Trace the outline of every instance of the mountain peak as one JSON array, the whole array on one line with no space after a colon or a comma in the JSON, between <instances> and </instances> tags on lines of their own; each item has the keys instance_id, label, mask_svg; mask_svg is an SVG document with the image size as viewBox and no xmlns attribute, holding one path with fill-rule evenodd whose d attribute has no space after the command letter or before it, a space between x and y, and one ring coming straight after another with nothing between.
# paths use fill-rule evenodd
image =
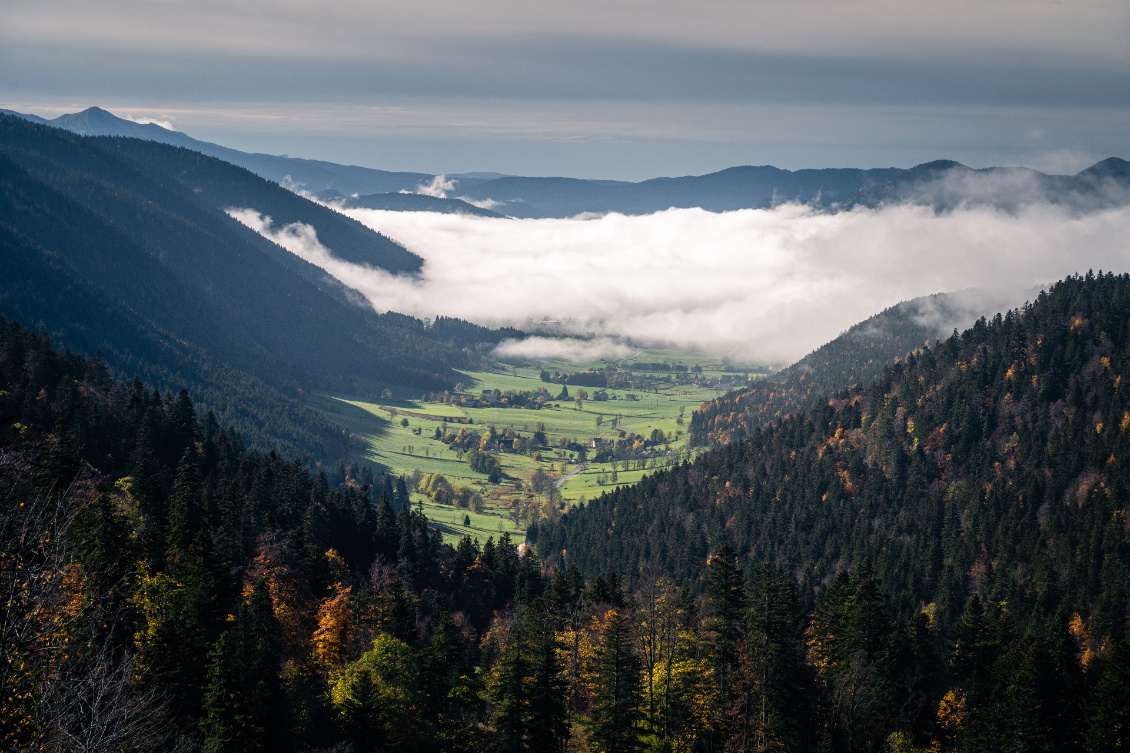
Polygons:
<instances>
[{"instance_id":1,"label":"mountain peak","mask_svg":"<svg viewBox=\"0 0 1130 753\"><path fill-rule=\"evenodd\" d=\"M1104 178L1126 178L1130 177L1130 161L1115 157L1111 157L1098 162L1082 171L1077 175Z\"/></svg>"},{"instance_id":2,"label":"mountain peak","mask_svg":"<svg viewBox=\"0 0 1130 753\"><path fill-rule=\"evenodd\" d=\"M970 170L969 168L961 163L951 160L947 160L941 159L916 165L906 172L913 174L931 174L943 172L954 169Z\"/></svg>"}]
</instances>

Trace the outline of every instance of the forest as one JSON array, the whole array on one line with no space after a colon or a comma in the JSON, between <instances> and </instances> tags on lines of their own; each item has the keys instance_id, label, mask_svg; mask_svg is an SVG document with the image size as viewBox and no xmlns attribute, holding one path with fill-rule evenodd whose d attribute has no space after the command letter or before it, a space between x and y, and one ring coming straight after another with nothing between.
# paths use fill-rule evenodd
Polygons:
<instances>
[{"instance_id":1,"label":"forest","mask_svg":"<svg viewBox=\"0 0 1130 753\"><path fill-rule=\"evenodd\" d=\"M133 139L88 138L0 115L0 256L0 314L50 334L60 346L90 355L101 352L111 372L125 379L138 375L154 388L176 392L183 388L227 425L237 428L250 446L331 464L348 453L348 437L303 402L312 389L352 389L364 379L433 390L454 385L453 367L481 367L483 354L515 330L492 330L455 319L439 317L433 325L398 313L379 314L358 301L356 292L232 219L224 211L230 201L274 216L278 222L302 221L314 226L336 254L397 273L419 269L420 258L355 222L235 166L184 149Z\"/></svg>"},{"instance_id":2,"label":"forest","mask_svg":"<svg viewBox=\"0 0 1130 753\"><path fill-rule=\"evenodd\" d=\"M328 477L278 455L246 449L241 435L195 407L188 395L112 380L104 362L53 349L50 339L0 319L0 586L5 605L0 666L0 744L5 750L702 751L729 750L864 751L1116 750L1130 739L1130 652L1126 640L1128 572L1125 448L1130 418L1119 382L1130 353L1130 278L1099 274L1062 281L1031 305L910 355L871 386L842 391L815 409L540 524L520 552L506 537L447 545L411 505L404 480L352 468Z\"/></svg>"},{"instance_id":3,"label":"forest","mask_svg":"<svg viewBox=\"0 0 1130 753\"><path fill-rule=\"evenodd\" d=\"M654 473L639 484L604 495L527 535L550 568L578 568L586 578L613 571L634 587L649 569L699 594L709 593L709 563L725 545L733 550L746 580L765 562L790 574L810 638L818 637L822 618L864 568L901 640L911 631L924 631L941 661L934 671L914 671L928 682L906 697L921 697L927 726L904 732L913 745L947 744L942 738L944 699L964 704L962 714L996 721L952 743L960 750L1067 749L1084 744L1082 733L1073 742L1046 736L1067 729L1065 721L1042 731L1004 730L1030 712L998 707L1024 697L1044 722L1052 709L1063 709L1047 689L1075 686L1076 726L1086 717L1084 678L1092 683L1091 704L1108 702L1096 683L1124 656L1130 587L1126 464L1130 409L1120 381L1130 363L1130 277L1088 274L1058 282L1028 307L985 321L935 346L917 349L871 384L838 392L812 409L752 430L748 439L723 446L691 463ZM876 652L893 657L894 646L872 647L825 658L809 644L807 661L812 668L835 666L825 691L851 679L871 689L851 702L875 703L891 690ZM973 622L996 635L976 678L960 667L961 633ZM901 730L888 709L876 728L874 740ZM1027 695L1006 691L1015 682L1037 680L1052 683ZM1025 652L1041 669L1008 664L1009 651ZM868 628L869 641L883 632Z\"/></svg>"}]
</instances>

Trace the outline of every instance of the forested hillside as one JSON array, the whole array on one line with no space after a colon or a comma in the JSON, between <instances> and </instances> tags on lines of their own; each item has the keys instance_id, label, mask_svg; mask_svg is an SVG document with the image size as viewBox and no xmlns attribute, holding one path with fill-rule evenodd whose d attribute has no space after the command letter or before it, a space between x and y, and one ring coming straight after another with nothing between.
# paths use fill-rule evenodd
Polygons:
<instances>
[{"instance_id":1,"label":"forested hillside","mask_svg":"<svg viewBox=\"0 0 1130 753\"><path fill-rule=\"evenodd\" d=\"M158 169L180 182L219 209L248 208L271 217L276 226L300 222L315 228L319 240L336 258L397 273L417 272L423 261L397 243L354 220L303 197L275 183L268 181L241 167L188 149L132 138L102 137L97 140L109 151L126 154Z\"/></svg>"},{"instance_id":2,"label":"forested hillside","mask_svg":"<svg viewBox=\"0 0 1130 753\"><path fill-rule=\"evenodd\" d=\"M507 542L445 546L420 514L410 511L404 481L349 467L338 479L309 473L299 462L245 450L240 435L218 424L211 412L199 417L188 395L151 392L139 380L115 384L101 362L54 351L48 341L0 318L0 633L0 747L4 750L166 750L203 748L210 751L303 750L353 740L357 750L481 750L482 682L470 664L494 611L542 585L533 557L522 560Z\"/></svg>"},{"instance_id":3,"label":"forested hillside","mask_svg":"<svg viewBox=\"0 0 1130 753\"><path fill-rule=\"evenodd\" d=\"M1124 505L1130 486L1130 399L1121 387L1121 374L1130 370L1130 277L1090 276L1061 281L1029 307L977 325L933 348L921 348L872 384L839 393L817 407L708 454L690 465L653 474L640 485L606 495L538 531L538 547L548 559L594 574L611 569L631 578L632 563L648 560L688 583L701 583L706 554L725 541L751 562L770 561L795 570L803 592L810 601L842 567L870 556L905 616L931 603L942 626L953 624L971 591L996 601L1005 599L1035 624L1065 609L1095 620L1098 634L1121 638L1127 615ZM613 531L612 537L592 535L592 530Z\"/></svg>"},{"instance_id":4,"label":"forested hillside","mask_svg":"<svg viewBox=\"0 0 1130 753\"><path fill-rule=\"evenodd\" d=\"M0 117L0 240L7 263L0 266L0 313L45 330L67 347L92 355L100 349L110 369L128 378L138 373L163 390L186 388L228 422L236 424L253 445L331 462L344 453L344 435L300 403L301 391L316 388L348 389L359 379L433 389L451 386L451 367L480 365L482 349L511 334L468 325L443 333L403 314L376 314L328 275L224 215L220 193L207 200L200 184L206 177L213 189L232 176L234 190L259 182L259 195L281 203L303 202L317 212L335 214L246 173L200 155L200 166L180 178L127 152L175 157L168 169L196 162L190 153L165 146L86 138L11 117Z\"/></svg>"},{"instance_id":5,"label":"forested hillside","mask_svg":"<svg viewBox=\"0 0 1130 753\"><path fill-rule=\"evenodd\" d=\"M933 553L970 598L955 623L942 603L903 609L914 571L898 553L928 544L907 523L899 540L879 529L884 503L864 496L916 474L897 465L899 401L913 397L917 372L896 372L877 390L790 425L792 438L844 411L876 454L848 467L851 482L826 509L865 510L848 530L864 539L828 581L820 565L760 564L769 551L718 530L704 547L695 510L684 510L674 533L690 540L691 579L665 573L660 555L587 581L575 567L545 575L530 551L521 557L506 538L446 546L410 508L403 481L351 468L328 478L274 455L245 451L239 435L198 412L187 394L152 393L139 381L114 383L100 362L56 352L47 340L0 319L0 694L0 745L4 750L415 751L1012 750L1111 751L1130 740L1130 650L1119 636L1125 624L1126 534L1119 460L1033 513L1040 530L1023 537L1025 505L993 522L984 513L1016 492L999 488L1016 477L1005 461L993 489L945 479L924 489L946 529ZM941 370L955 383L994 384L992 350L1037 330L1044 336L1008 379L1019 405L1038 407L1059 373L1100 410L1118 410L1118 375L1127 348L1113 345L1124 332L1130 279L1066 282L1024 316L977 328L953 345L954 369L940 369L943 352L924 354L906 369ZM672 496L648 485L613 497L623 513L586 543L574 535L566 557L591 562L603 543L632 550L633 503L656 509ZM1125 420L1099 430L1068 392L1046 425L1059 448L1078 419L1095 438L1082 453L1093 463L1124 437ZM726 489L702 474L719 452L680 473L691 504L703 502L696 488ZM948 441L923 451L961 475L965 445ZM953 427L959 438L974 424L991 440L979 397ZM576 532L608 506L607 497L563 518ZM751 502L725 493L706 502L730 514ZM1008 440L1017 465L1030 459L1032 441ZM1033 537L1048 554L1046 562L1021 561ZM881 395L884 412L874 420L855 411ZM823 453L832 458L852 451L849 436ZM1056 463L1037 485L1074 470ZM1076 326L1065 334L1049 326L1064 317ZM793 461L787 455L757 469L781 469ZM1015 557L994 549L1011 535ZM737 460L768 450L749 444Z\"/></svg>"},{"instance_id":6,"label":"forested hillside","mask_svg":"<svg viewBox=\"0 0 1130 753\"><path fill-rule=\"evenodd\" d=\"M874 381L892 364L912 351L949 336L945 326L962 318L963 309L958 296L937 294L899 303L852 327L834 340L822 346L794 364L754 386L726 394L696 409L692 416L690 431L693 442L700 446L720 445L744 439L754 430L801 410L812 408L828 396L842 389Z\"/></svg>"},{"instance_id":7,"label":"forested hillside","mask_svg":"<svg viewBox=\"0 0 1130 753\"><path fill-rule=\"evenodd\" d=\"M1028 307L977 325L935 347L919 349L872 384L839 393L833 399L676 469L654 473L639 484L604 496L536 529L537 549L551 567L576 567L590 577L610 570L634 584L650 569L699 592L711 592L708 557L728 545L747 576L765 562L788 573L806 610L816 609L810 626L809 657L835 704L838 682L873 682L864 697L873 734L896 731L901 723L881 703L893 702L893 665L879 665L893 656L872 626L834 649L817 639L830 611L847 609L865 593L887 606L864 619L896 620L904 630L926 625L949 664L932 670L933 694L952 691L949 725L959 750L1002 750L1018 739L1054 750L1069 750L1064 724L1039 715L1067 713L1054 683L1081 689L1101 657L1126 657L1111 647L1125 639L1130 605L1130 543L1127 502L1130 483L1130 399L1120 380L1130 369L1130 276L1091 275L1062 281ZM1084 712L1074 705L1072 725L1081 725ZM1005 692L1018 682L1024 697ZM972 670L975 662L998 663Z\"/></svg>"}]
</instances>

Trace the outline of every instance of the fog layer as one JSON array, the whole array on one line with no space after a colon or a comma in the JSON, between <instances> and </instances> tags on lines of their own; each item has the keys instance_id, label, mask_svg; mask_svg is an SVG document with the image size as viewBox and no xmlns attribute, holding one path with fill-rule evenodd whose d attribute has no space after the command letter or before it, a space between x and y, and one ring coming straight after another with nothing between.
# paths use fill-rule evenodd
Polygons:
<instances>
[{"instance_id":1,"label":"fog layer","mask_svg":"<svg viewBox=\"0 0 1130 753\"><path fill-rule=\"evenodd\" d=\"M695 347L774 364L790 363L862 320L897 302L930 293L992 287L982 302L976 294L966 294L970 312L991 314L1003 306L1022 304L1031 294L1031 287L1086 270L1130 270L1130 207L1073 217L1054 207L1039 204L1011 214L991 209L961 209L939 216L929 207L907 206L824 214L794 204L767 210L744 210L719 214L693 209L675 209L644 216L609 215L593 218L522 220L348 209L345 213L403 244L426 260L419 278L400 277L336 260L304 225L278 228L252 210L231 210L234 217L362 292L378 311L392 310L421 317L454 316L484 324L526 327L542 320L554 320L567 332L630 337L634 341Z\"/></svg>"}]
</instances>

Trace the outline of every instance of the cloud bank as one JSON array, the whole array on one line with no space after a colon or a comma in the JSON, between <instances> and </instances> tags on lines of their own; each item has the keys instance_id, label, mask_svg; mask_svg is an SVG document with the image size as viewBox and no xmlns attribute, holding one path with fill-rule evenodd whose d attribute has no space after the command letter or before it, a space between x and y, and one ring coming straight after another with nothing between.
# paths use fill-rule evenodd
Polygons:
<instances>
[{"instance_id":1,"label":"cloud bank","mask_svg":"<svg viewBox=\"0 0 1130 753\"><path fill-rule=\"evenodd\" d=\"M864 319L900 301L937 292L993 287L984 298L984 315L1025 302L1033 287L1088 269L1130 271L1130 206L1077 217L1045 204L1009 213L987 208L965 208L937 216L932 208L905 205L824 215L802 206L787 205L768 210L743 210L718 214L695 209L675 209L644 216L608 215L591 219L513 220L426 213L347 210L348 215L398 241L426 260L419 278L398 277L334 259L307 226L274 227L255 212L232 210L234 217L365 294L379 311L393 310L421 317L454 316L485 324L524 327L545 319L558 321L565 332L632 337L633 341L695 347L780 365L790 363ZM969 312L977 310L978 294L969 293Z\"/></svg>"},{"instance_id":2,"label":"cloud bank","mask_svg":"<svg viewBox=\"0 0 1130 753\"><path fill-rule=\"evenodd\" d=\"M521 339L506 339L493 352L500 359L535 360L556 358L578 363L600 360L613 360L626 358L634 353L636 349L607 337L585 340L570 338L554 338L534 336Z\"/></svg>"}]
</instances>

